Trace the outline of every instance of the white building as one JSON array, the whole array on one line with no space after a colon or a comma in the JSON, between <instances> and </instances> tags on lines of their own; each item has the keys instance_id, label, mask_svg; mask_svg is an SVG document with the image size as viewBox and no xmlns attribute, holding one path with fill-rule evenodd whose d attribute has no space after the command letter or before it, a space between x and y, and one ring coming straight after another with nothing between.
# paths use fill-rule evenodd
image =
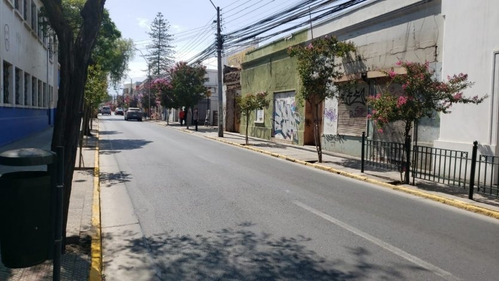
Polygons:
<instances>
[{"instance_id":1,"label":"white building","mask_svg":"<svg viewBox=\"0 0 500 281\"><path fill-rule=\"evenodd\" d=\"M498 94L499 86L498 58L499 52L499 1L495 0L479 1L457 0L443 0L441 14L443 19L442 70L442 77L463 72L469 74L469 80L474 82L473 86L463 93L469 96L480 95L488 95L487 99L478 106L464 105L457 105L452 108L452 114L441 114L439 138L434 142L435 147L440 147L466 151L470 149L471 142L477 140L480 145L479 153L498 156L499 120L499 98Z\"/></svg>"},{"instance_id":2,"label":"white building","mask_svg":"<svg viewBox=\"0 0 500 281\"><path fill-rule=\"evenodd\" d=\"M42 4L40 0L2 0L0 4L0 120L0 145L4 145L44 129L54 124L54 111L57 103L58 81L58 71L57 48L53 37L43 26L44 19L39 15Z\"/></svg>"},{"instance_id":3,"label":"white building","mask_svg":"<svg viewBox=\"0 0 500 281\"><path fill-rule=\"evenodd\" d=\"M308 35L308 40L329 34L333 34L343 41L351 41L355 44L363 63L347 71L353 73L365 73L368 82L365 89L358 89L366 95L375 94L385 83L382 78L386 75L378 70L397 68L396 61L430 62L438 78L445 80L448 75L466 73L474 85L463 93L468 97L489 95L487 99L479 105L455 105L451 108L452 114L440 114L434 118L421 121L416 133L419 143L435 147L465 151L471 151L473 142L478 140L480 153L498 156L498 105L499 2L495 0L474 1L464 0L371 0L344 11L326 22L316 25ZM325 149L352 154L359 153L358 138L363 131L368 131L368 135L375 138L384 138L374 133L366 119L366 106L361 99L348 106L339 106L334 100L327 101L325 105L327 112L330 108L337 114L332 122L324 124L324 135L333 135L338 134L346 136L344 142L330 142L325 138ZM357 116L353 116L353 112L362 112ZM365 108L359 111L355 106ZM330 117L325 115L325 122ZM349 117L342 118L343 114Z\"/></svg>"},{"instance_id":4,"label":"white building","mask_svg":"<svg viewBox=\"0 0 500 281\"><path fill-rule=\"evenodd\" d=\"M199 119L203 118L209 125L216 125L218 116L219 105L218 94L218 70L214 69L206 69L207 73L205 78L209 79L204 84L211 96L205 100L207 101L200 101L199 105L200 109L199 114Z\"/></svg>"}]
</instances>

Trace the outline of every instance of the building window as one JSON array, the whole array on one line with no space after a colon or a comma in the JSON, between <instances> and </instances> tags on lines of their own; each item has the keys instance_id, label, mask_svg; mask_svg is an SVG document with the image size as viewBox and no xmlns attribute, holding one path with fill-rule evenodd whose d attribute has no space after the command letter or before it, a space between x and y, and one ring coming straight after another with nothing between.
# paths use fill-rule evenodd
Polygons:
<instances>
[{"instance_id":1,"label":"building window","mask_svg":"<svg viewBox=\"0 0 500 281\"><path fill-rule=\"evenodd\" d=\"M53 87L49 85L49 95L48 106L50 109L52 105L51 103L54 99L54 89Z\"/></svg>"},{"instance_id":2,"label":"building window","mask_svg":"<svg viewBox=\"0 0 500 281\"><path fill-rule=\"evenodd\" d=\"M21 105L22 103L22 95L21 97L22 89L22 80L21 82L22 76L22 72L19 68L15 68L15 104L17 105Z\"/></svg>"},{"instance_id":3,"label":"building window","mask_svg":"<svg viewBox=\"0 0 500 281\"><path fill-rule=\"evenodd\" d=\"M29 0L23 0L23 17L25 21L28 21L29 13L29 8L28 4Z\"/></svg>"},{"instance_id":4,"label":"building window","mask_svg":"<svg viewBox=\"0 0 500 281\"><path fill-rule=\"evenodd\" d=\"M44 34L44 18L40 16L38 18L38 25L37 29L38 31L38 35L39 39L43 40Z\"/></svg>"},{"instance_id":5,"label":"building window","mask_svg":"<svg viewBox=\"0 0 500 281\"><path fill-rule=\"evenodd\" d=\"M3 98L2 100L4 104L10 104L12 97L11 98L12 90L12 82L11 84L12 70L13 66L10 64L4 61L3 66Z\"/></svg>"},{"instance_id":6,"label":"building window","mask_svg":"<svg viewBox=\"0 0 500 281\"><path fill-rule=\"evenodd\" d=\"M36 5L33 0L31 2L31 26L34 31L37 32L37 9Z\"/></svg>"},{"instance_id":7,"label":"building window","mask_svg":"<svg viewBox=\"0 0 500 281\"><path fill-rule=\"evenodd\" d=\"M15 9L19 11L20 11L21 7L21 0L14 0L15 2Z\"/></svg>"},{"instance_id":8,"label":"building window","mask_svg":"<svg viewBox=\"0 0 500 281\"><path fill-rule=\"evenodd\" d=\"M42 107L43 105L43 88L42 81L40 80L38 80L38 107Z\"/></svg>"},{"instance_id":9,"label":"building window","mask_svg":"<svg viewBox=\"0 0 500 281\"><path fill-rule=\"evenodd\" d=\"M48 107L48 88L46 83L43 83L43 107L46 108Z\"/></svg>"},{"instance_id":10,"label":"building window","mask_svg":"<svg viewBox=\"0 0 500 281\"><path fill-rule=\"evenodd\" d=\"M28 73L24 73L24 97L23 104L25 105L29 105L30 100L29 95L30 86L29 83L31 81L30 76Z\"/></svg>"},{"instance_id":11,"label":"building window","mask_svg":"<svg viewBox=\"0 0 500 281\"><path fill-rule=\"evenodd\" d=\"M52 36L49 39L48 51L49 53L49 60L52 64L53 61L54 51L54 40Z\"/></svg>"},{"instance_id":12,"label":"building window","mask_svg":"<svg viewBox=\"0 0 500 281\"><path fill-rule=\"evenodd\" d=\"M36 106L37 104L37 81L36 77L32 77L31 90L31 104L32 106Z\"/></svg>"}]
</instances>

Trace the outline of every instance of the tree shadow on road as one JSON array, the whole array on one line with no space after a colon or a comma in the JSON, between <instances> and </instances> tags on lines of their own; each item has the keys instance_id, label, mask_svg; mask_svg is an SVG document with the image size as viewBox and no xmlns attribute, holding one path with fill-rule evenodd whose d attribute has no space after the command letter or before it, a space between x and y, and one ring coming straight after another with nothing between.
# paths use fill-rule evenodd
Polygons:
<instances>
[{"instance_id":1,"label":"tree shadow on road","mask_svg":"<svg viewBox=\"0 0 500 281\"><path fill-rule=\"evenodd\" d=\"M122 132L118 131L99 131L99 135L111 135L118 134L122 134Z\"/></svg>"},{"instance_id":2,"label":"tree shadow on road","mask_svg":"<svg viewBox=\"0 0 500 281\"><path fill-rule=\"evenodd\" d=\"M123 251L132 259L141 259L145 256L151 255L155 265L143 265L143 270L153 271L160 280L308 280L374 280L400 280L404 278L400 270L408 269L418 271L423 269L405 264L393 264L386 267L369 262L375 259L369 251L362 247L348 248L348 262L342 259L328 260L307 247L311 239L303 236L293 237L277 237L264 233L256 233L247 228L247 223L239 225L236 229L228 228L214 231L210 231L204 235L175 235L168 233L140 239L129 239L125 238L127 234L113 236L107 235L105 239L121 239L123 248L113 247L108 254L112 256L118 255Z\"/></svg>"},{"instance_id":3,"label":"tree shadow on road","mask_svg":"<svg viewBox=\"0 0 500 281\"><path fill-rule=\"evenodd\" d=\"M118 153L124 150L129 150L140 149L148 144L153 142L142 139L114 139L112 140L102 140L99 142L100 154L113 154Z\"/></svg>"},{"instance_id":4,"label":"tree shadow on road","mask_svg":"<svg viewBox=\"0 0 500 281\"><path fill-rule=\"evenodd\" d=\"M113 173L109 173L101 172L100 174L101 184L107 187L111 187L117 184L122 183L130 182L131 178L132 180L131 174L120 171L121 172Z\"/></svg>"}]
</instances>

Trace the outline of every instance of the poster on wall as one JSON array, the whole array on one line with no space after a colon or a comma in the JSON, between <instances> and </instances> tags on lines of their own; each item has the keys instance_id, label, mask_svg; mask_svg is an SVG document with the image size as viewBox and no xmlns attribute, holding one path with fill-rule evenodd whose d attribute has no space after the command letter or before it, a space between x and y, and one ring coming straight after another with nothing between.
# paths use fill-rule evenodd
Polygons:
<instances>
[{"instance_id":1,"label":"poster on wall","mask_svg":"<svg viewBox=\"0 0 500 281\"><path fill-rule=\"evenodd\" d=\"M366 130L367 114L366 98L368 94L368 85L359 85L358 87L350 89L348 93L345 93L344 99L338 104L338 133L342 135L357 136L361 136L362 132Z\"/></svg>"},{"instance_id":2,"label":"poster on wall","mask_svg":"<svg viewBox=\"0 0 500 281\"><path fill-rule=\"evenodd\" d=\"M324 115L324 119L323 134L326 135L337 135L338 117L338 102L336 98L327 98L326 100L325 98Z\"/></svg>"},{"instance_id":3,"label":"poster on wall","mask_svg":"<svg viewBox=\"0 0 500 281\"><path fill-rule=\"evenodd\" d=\"M272 134L274 138L279 139L290 141L294 143L298 143L298 131L300 123L300 116L297 111L295 99L295 92L287 92L283 93L276 93L274 96L273 128Z\"/></svg>"},{"instance_id":4,"label":"poster on wall","mask_svg":"<svg viewBox=\"0 0 500 281\"><path fill-rule=\"evenodd\" d=\"M255 123L264 123L264 110L262 109L257 109L256 112L256 118Z\"/></svg>"}]
</instances>

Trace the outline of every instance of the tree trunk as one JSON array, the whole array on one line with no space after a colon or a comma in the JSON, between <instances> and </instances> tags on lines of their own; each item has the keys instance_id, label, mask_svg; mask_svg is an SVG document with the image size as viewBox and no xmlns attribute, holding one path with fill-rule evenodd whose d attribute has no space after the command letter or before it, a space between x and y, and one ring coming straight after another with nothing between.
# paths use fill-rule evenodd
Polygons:
<instances>
[{"instance_id":1,"label":"tree trunk","mask_svg":"<svg viewBox=\"0 0 500 281\"><path fill-rule=\"evenodd\" d=\"M247 146L248 144L248 137L249 121L249 112L247 112L246 115L246 125L245 138L245 142Z\"/></svg>"},{"instance_id":2,"label":"tree trunk","mask_svg":"<svg viewBox=\"0 0 500 281\"><path fill-rule=\"evenodd\" d=\"M84 105L84 113L82 125L82 131L84 136L90 136L91 134L91 129L90 131L91 126L90 122L91 118L91 109L88 105Z\"/></svg>"},{"instance_id":3,"label":"tree trunk","mask_svg":"<svg viewBox=\"0 0 500 281\"><path fill-rule=\"evenodd\" d=\"M314 133L313 131L316 149L318 157L318 162L322 164L322 151L320 126L321 120L319 116L319 111L320 104L318 103L314 103L312 107L313 107L313 114L314 122L313 120L314 129Z\"/></svg>"},{"instance_id":4,"label":"tree trunk","mask_svg":"<svg viewBox=\"0 0 500 281\"><path fill-rule=\"evenodd\" d=\"M87 0L81 12L83 22L78 37L74 38L74 31L65 18L62 9L60 0L42 0L51 26L57 34L59 45L60 83L55 121L52 140L51 149L55 152L57 147L64 147L64 183L63 206L63 244L65 246L67 222L73 175L77 151L84 96L84 89L91 52L94 46L101 23L105 0Z\"/></svg>"},{"instance_id":5,"label":"tree trunk","mask_svg":"<svg viewBox=\"0 0 500 281\"><path fill-rule=\"evenodd\" d=\"M405 143L404 147L405 151L405 160L403 164L403 168L405 173L404 182L405 184L409 184L410 180L410 170L411 164L410 166L411 156L411 137L409 133L412 127L411 121L406 121L405 124L405 133L404 135L405 139Z\"/></svg>"},{"instance_id":6,"label":"tree trunk","mask_svg":"<svg viewBox=\"0 0 500 281\"><path fill-rule=\"evenodd\" d=\"M81 108L83 100L83 91L84 81L78 79L78 73L80 77L85 70L74 68L71 72L70 76L71 86L61 81L61 88L66 89L59 94L72 93L71 95L59 96L52 142L52 150L55 151L58 146L64 147L64 180L63 213L63 237L66 237L67 216L68 214L73 175L77 151L78 140L80 132L80 123L82 119L82 115L81 110L71 110Z\"/></svg>"}]
</instances>

